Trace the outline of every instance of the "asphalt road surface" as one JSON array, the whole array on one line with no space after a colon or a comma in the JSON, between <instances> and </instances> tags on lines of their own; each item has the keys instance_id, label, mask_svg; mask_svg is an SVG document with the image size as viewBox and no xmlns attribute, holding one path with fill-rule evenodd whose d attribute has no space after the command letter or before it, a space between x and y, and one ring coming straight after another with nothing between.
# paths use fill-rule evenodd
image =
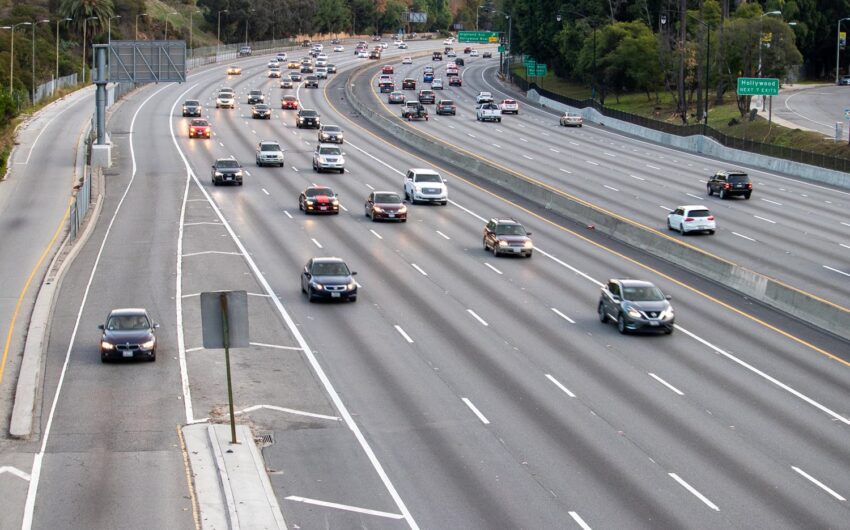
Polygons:
<instances>
[{"instance_id":1,"label":"asphalt road surface","mask_svg":"<svg viewBox=\"0 0 850 530\"><path fill-rule=\"evenodd\" d=\"M773 108L774 115L803 129L821 133L830 138L835 138L835 124L840 121L843 125L843 138L847 139L848 129L848 123L844 113L846 109L850 108L850 87L846 86L827 85L808 88L802 88L792 91L780 91L779 95L774 97Z\"/></svg>"}]
</instances>

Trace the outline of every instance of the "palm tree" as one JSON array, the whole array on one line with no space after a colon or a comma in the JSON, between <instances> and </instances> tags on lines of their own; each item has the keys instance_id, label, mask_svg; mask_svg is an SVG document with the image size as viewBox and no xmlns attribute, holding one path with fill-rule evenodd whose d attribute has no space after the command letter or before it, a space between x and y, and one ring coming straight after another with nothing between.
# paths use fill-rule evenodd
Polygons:
<instances>
[{"instance_id":1,"label":"palm tree","mask_svg":"<svg viewBox=\"0 0 850 530\"><path fill-rule=\"evenodd\" d=\"M113 0L62 0L59 7L59 14L63 17L68 17L72 19L71 25L76 26L77 30L81 28L84 20L90 17L98 17L98 23L102 26L106 24L110 17L114 16L114 5Z\"/></svg>"}]
</instances>

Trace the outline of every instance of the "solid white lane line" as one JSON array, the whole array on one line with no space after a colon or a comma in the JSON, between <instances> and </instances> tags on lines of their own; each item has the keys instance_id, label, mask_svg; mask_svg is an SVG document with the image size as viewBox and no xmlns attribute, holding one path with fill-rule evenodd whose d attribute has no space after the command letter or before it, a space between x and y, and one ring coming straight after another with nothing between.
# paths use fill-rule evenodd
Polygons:
<instances>
[{"instance_id":1,"label":"solid white lane line","mask_svg":"<svg viewBox=\"0 0 850 530\"><path fill-rule=\"evenodd\" d=\"M620 191L616 188L612 187L608 185L602 185L606 188L616 192L618 192Z\"/></svg>"},{"instance_id":2,"label":"solid white lane line","mask_svg":"<svg viewBox=\"0 0 850 530\"><path fill-rule=\"evenodd\" d=\"M490 325L478 315L471 309L467 309L467 311L471 316L477 320L483 325L486 327Z\"/></svg>"},{"instance_id":3,"label":"solid white lane line","mask_svg":"<svg viewBox=\"0 0 850 530\"><path fill-rule=\"evenodd\" d=\"M772 220L756 215L754 215L755 218L763 221L768 222L772 224L776 224L776 222Z\"/></svg>"},{"instance_id":4,"label":"solid white lane line","mask_svg":"<svg viewBox=\"0 0 850 530\"><path fill-rule=\"evenodd\" d=\"M559 168L559 171L569 174L573 173L572 172L564 168Z\"/></svg>"},{"instance_id":5,"label":"solid white lane line","mask_svg":"<svg viewBox=\"0 0 850 530\"><path fill-rule=\"evenodd\" d=\"M592 530L590 526L585 522L577 512L573 511L569 511L568 513L579 526L583 530Z\"/></svg>"},{"instance_id":6,"label":"solid white lane line","mask_svg":"<svg viewBox=\"0 0 850 530\"><path fill-rule=\"evenodd\" d=\"M301 349L300 347L279 345L265 343L253 342L249 342L249 345L259 347L275 349L289 350L300 351ZM269 296L264 294L255 296L260 296L267 297Z\"/></svg>"},{"instance_id":7,"label":"solid white lane line","mask_svg":"<svg viewBox=\"0 0 850 530\"><path fill-rule=\"evenodd\" d=\"M659 167L648 164L646 164L646 167L656 170L660 170L660 168Z\"/></svg>"},{"instance_id":8,"label":"solid white lane line","mask_svg":"<svg viewBox=\"0 0 850 530\"><path fill-rule=\"evenodd\" d=\"M801 469L795 466L791 466L794 471L795 471L828 493L835 498L840 501L846 501L846 499L842 496L824 484Z\"/></svg>"},{"instance_id":9,"label":"solid white lane line","mask_svg":"<svg viewBox=\"0 0 850 530\"><path fill-rule=\"evenodd\" d=\"M451 238L449 236L438 230L436 230L436 233L440 235L442 237L447 240L450 240Z\"/></svg>"},{"instance_id":10,"label":"solid white lane line","mask_svg":"<svg viewBox=\"0 0 850 530\"><path fill-rule=\"evenodd\" d=\"M604 284L572 266L568 264L556 257L548 253L538 247L534 249L534 250L566 268L578 275L586 279L597 286L601 288Z\"/></svg>"},{"instance_id":11,"label":"solid white lane line","mask_svg":"<svg viewBox=\"0 0 850 530\"><path fill-rule=\"evenodd\" d=\"M629 174L629 177L633 178L638 180L645 181L645 179L641 177L631 174Z\"/></svg>"},{"instance_id":12,"label":"solid white lane line","mask_svg":"<svg viewBox=\"0 0 850 530\"><path fill-rule=\"evenodd\" d=\"M315 238L311 238L311 240L318 248L322 249L323 247Z\"/></svg>"},{"instance_id":13,"label":"solid white lane line","mask_svg":"<svg viewBox=\"0 0 850 530\"><path fill-rule=\"evenodd\" d=\"M486 262L483 264L498 274L501 275L503 274L500 270L496 268L492 265Z\"/></svg>"},{"instance_id":14,"label":"solid white lane line","mask_svg":"<svg viewBox=\"0 0 850 530\"><path fill-rule=\"evenodd\" d=\"M743 238L752 242L755 242L756 240L747 236L740 234L736 232L732 232L733 235Z\"/></svg>"},{"instance_id":15,"label":"solid white lane line","mask_svg":"<svg viewBox=\"0 0 850 530\"><path fill-rule=\"evenodd\" d=\"M382 240L384 238L379 234L373 229L368 230L377 238Z\"/></svg>"},{"instance_id":16,"label":"solid white lane line","mask_svg":"<svg viewBox=\"0 0 850 530\"><path fill-rule=\"evenodd\" d=\"M556 153L560 153L560 151L554 148L551 148L550 146L549 150Z\"/></svg>"},{"instance_id":17,"label":"solid white lane line","mask_svg":"<svg viewBox=\"0 0 850 530\"><path fill-rule=\"evenodd\" d=\"M703 197L694 194L688 193L685 194L691 197L699 200L703 200Z\"/></svg>"},{"instance_id":18,"label":"solid white lane line","mask_svg":"<svg viewBox=\"0 0 850 530\"><path fill-rule=\"evenodd\" d=\"M348 511L369 515L373 515L393 519L403 519L404 515L357 507L349 505L342 504L301 497L299 496L289 496L284 498L289 501L298 502Z\"/></svg>"},{"instance_id":19,"label":"solid white lane line","mask_svg":"<svg viewBox=\"0 0 850 530\"><path fill-rule=\"evenodd\" d=\"M397 331L408 343L412 343L414 342L410 336L398 325L394 325L394 327Z\"/></svg>"},{"instance_id":20,"label":"solid white lane line","mask_svg":"<svg viewBox=\"0 0 850 530\"><path fill-rule=\"evenodd\" d=\"M823 265L823 267L831 271L850 277L850 273L845 272L838 269L833 268L829 266Z\"/></svg>"},{"instance_id":21,"label":"solid white lane line","mask_svg":"<svg viewBox=\"0 0 850 530\"><path fill-rule=\"evenodd\" d=\"M847 244L840 243L839 245L845 248L846 248L850 249L850 245L845 245Z\"/></svg>"},{"instance_id":22,"label":"solid white lane line","mask_svg":"<svg viewBox=\"0 0 850 530\"><path fill-rule=\"evenodd\" d=\"M530 156L526 154L521 155L528 160L532 160L534 159Z\"/></svg>"},{"instance_id":23,"label":"solid white lane line","mask_svg":"<svg viewBox=\"0 0 850 530\"><path fill-rule=\"evenodd\" d=\"M719 512L719 507L712 502L689 484L682 479L675 473L669 473L669 476L675 480L682 486L695 496L712 509Z\"/></svg>"},{"instance_id":24,"label":"solid white lane line","mask_svg":"<svg viewBox=\"0 0 850 530\"><path fill-rule=\"evenodd\" d=\"M596 166L600 166L598 165L600 164L594 161L589 160L585 160L586 163Z\"/></svg>"},{"instance_id":25,"label":"solid white lane line","mask_svg":"<svg viewBox=\"0 0 850 530\"><path fill-rule=\"evenodd\" d=\"M468 398L464 397L463 396L462 400L479 419L482 423L486 425L490 423L488 419L482 414Z\"/></svg>"},{"instance_id":26,"label":"solid white lane line","mask_svg":"<svg viewBox=\"0 0 850 530\"><path fill-rule=\"evenodd\" d=\"M567 388L555 378L549 374L545 374L545 377L548 379L571 398L575 398L577 396Z\"/></svg>"},{"instance_id":27,"label":"solid white lane line","mask_svg":"<svg viewBox=\"0 0 850 530\"><path fill-rule=\"evenodd\" d=\"M566 320L572 324L575 324L576 322L568 316L557 309L555 308L551 308L552 311L562 318Z\"/></svg>"},{"instance_id":28,"label":"solid white lane line","mask_svg":"<svg viewBox=\"0 0 850 530\"><path fill-rule=\"evenodd\" d=\"M30 481L31 475L13 466L0 466L0 474L8 473L22 479L26 481Z\"/></svg>"},{"instance_id":29,"label":"solid white lane line","mask_svg":"<svg viewBox=\"0 0 850 530\"><path fill-rule=\"evenodd\" d=\"M265 188L261 188L263 193L267 195L271 195L270 194Z\"/></svg>"},{"instance_id":30,"label":"solid white lane line","mask_svg":"<svg viewBox=\"0 0 850 530\"><path fill-rule=\"evenodd\" d=\"M293 217L288 211L284 210L284 213L288 218L293 219Z\"/></svg>"},{"instance_id":31,"label":"solid white lane line","mask_svg":"<svg viewBox=\"0 0 850 530\"><path fill-rule=\"evenodd\" d=\"M762 198L761 199L762 201L770 203L776 205L782 206L782 203Z\"/></svg>"},{"instance_id":32,"label":"solid white lane line","mask_svg":"<svg viewBox=\"0 0 850 530\"><path fill-rule=\"evenodd\" d=\"M365 184L369 189L374 191L376 189L373 186L367 183L368 184Z\"/></svg>"},{"instance_id":33,"label":"solid white lane line","mask_svg":"<svg viewBox=\"0 0 850 530\"><path fill-rule=\"evenodd\" d=\"M653 373L648 373L650 376L669 389L680 396L685 394L679 390L675 387L664 380L660 377Z\"/></svg>"},{"instance_id":34,"label":"solid white lane line","mask_svg":"<svg viewBox=\"0 0 850 530\"><path fill-rule=\"evenodd\" d=\"M428 276L428 275L421 267L414 263L411 263L411 266L419 272L424 276Z\"/></svg>"}]
</instances>

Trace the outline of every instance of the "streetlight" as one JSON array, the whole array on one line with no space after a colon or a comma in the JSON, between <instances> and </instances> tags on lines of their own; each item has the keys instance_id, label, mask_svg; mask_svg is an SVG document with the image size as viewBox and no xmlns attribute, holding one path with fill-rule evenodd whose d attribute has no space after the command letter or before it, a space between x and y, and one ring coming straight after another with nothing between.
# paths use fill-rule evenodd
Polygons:
<instances>
[{"instance_id":1,"label":"streetlight","mask_svg":"<svg viewBox=\"0 0 850 530\"><path fill-rule=\"evenodd\" d=\"M224 13L228 13L228 12L228 9L220 10L218 12L217 39L216 60L217 63L218 59L220 44L220 32L221 14Z\"/></svg>"},{"instance_id":2,"label":"streetlight","mask_svg":"<svg viewBox=\"0 0 850 530\"><path fill-rule=\"evenodd\" d=\"M167 40L168 20L169 15L174 15L179 14L176 12L169 12L171 13L166 13L165 18L165 25L164 40Z\"/></svg>"},{"instance_id":3,"label":"streetlight","mask_svg":"<svg viewBox=\"0 0 850 530\"><path fill-rule=\"evenodd\" d=\"M35 105L35 92L36 88L35 71L35 28L38 23L50 23L50 19L45 19L41 20L37 20L32 26L32 56L31 85L31 103Z\"/></svg>"},{"instance_id":4,"label":"streetlight","mask_svg":"<svg viewBox=\"0 0 850 530\"><path fill-rule=\"evenodd\" d=\"M93 16L84 19L84 26L82 58L82 81L84 85L86 81L86 40L87 20L97 20L99 17Z\"/></svg>"},{"instance_id":5,"label":"streetlight","mask_svg":"<svg viewBox=\"0 0 850 530\"><path fill-rule=\"evenodd\" d=\"M14 67L14 33L15 29L19 26L32 25L32 22L22 22L20 23L14 24L11 26L4 26L3 29L10 29L12 33L11 36L10 68L10 73L9 90L11 96L13 89Z\"/></svg>"},{"instance_id":6,"label":"streetlight","mask_svg":"<svg viewBox=\"0 0 850 530\"><path fill-rule=\"evenodd\" d=\"M839 81L839 75L840 69L839 60L841 44L840 34L841 22L844 21L850 20L850 18L843 18L838 21L837 28L837 35L836 58L836 85Z\"/></svg>"},{"instance_id":7,"label":"streetlight","mask_svg":"<svg viewBox=\"0 0 850 530\"><path fill-rule=\"evenodd\" d=\"M54 82L58 82L59 74L59 26L60 22L64 22L71 21L73 18L68 17L63 19L57 19L56 24L56 58L55 73Z\"/></svg>"},{"instance_id":8,"label":"streetlight","mask_svg":"<svg viewBox=\"0 0 850 530\"><path fill-rule=\"evenodd\" d=\"M193 10L195 11L190 11L190 43L189 49L190 47L190 53L192 57L194 56L193 41L193 15L196 13L201 13L201 11L199 10Z\"/></svg>"},{"instance_id":9,"label":"streetlight","mask_svg":"<svg viewBox=\"0 0 850 530\"><path fill-rule=\"evenodd\" d=\"M705 97L703 110L704 124L704 133L706 128L708 125L708 110L709 102L708 104L709 92L709 75L710 71L709 68L710 46L710 33L711 29L709 24L689 13L686 14L704 26L706 31L706 47L705 70Z\"/></svg>"},{"instance_id":10,"label":"streetlight","mask_svg":"<svg viewBox=\"0 0 850 530\"><path fill-rule=\"evenodd\" d=\"M139 18L141 17L148 16L148 14L146 13L140 13L142 14L137 14L135 17L135 30L134 41L138 41L138 26Z\"/></svg>"},{"instance_id":11,"label":"streetlight","mask_svg":"<svg viewBox=\"0 0 850 530\"><path fill-rule=\"evenodd\" d=\"M776 10L764 13L759 16L759 20L760 26L758 40L759 49L758 66L758 77L761 78L762 76L762 50L763 28L763 17L768 16L780 16L782 15L781 11Z\"/></svg>"}]
</instances>

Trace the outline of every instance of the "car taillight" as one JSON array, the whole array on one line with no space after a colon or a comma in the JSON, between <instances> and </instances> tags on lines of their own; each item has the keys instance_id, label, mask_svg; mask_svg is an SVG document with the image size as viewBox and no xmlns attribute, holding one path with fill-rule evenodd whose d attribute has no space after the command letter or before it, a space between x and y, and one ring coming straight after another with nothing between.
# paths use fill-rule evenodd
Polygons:
<instances>
[{"instance_id":1,"label":"car taillight","mask_svg":"<svg viewBox=\"0 0 850 530\"><path fill-rule=\"evenodd\" d=\"M712 221L716 220L714 216L709 216L707 219L707 220Z\"/></svg>"},{"instance_id":2,"label":"car taillight","mask_svg":"<svg viewBox=\"0 0 850 530\"><path fill-rule=\"evenodd\" d=\"M693 222L695 219L691 217L688 217L683 221L688 222Z\"/></svg>"},{"instance_id":3,"label":"car taillight","mask_svg":"<svg viewBox=\"0 0 850 530\"><path fill-rule=\"evenodd\" d=\"M731 184L727 182L727 183L724 184L724 188L726 189L730 189L731 188Z\"/></svg>"},{"instance_id":4,"label":"car taillight","mask_svg":"<svg viewBox=\"0 0 850 530\"><path fill-rule=\"evenodd\" d=\"M752 183L748 183L747 186L748 189L752 189Z\"/></svg>"}]
</instances>

